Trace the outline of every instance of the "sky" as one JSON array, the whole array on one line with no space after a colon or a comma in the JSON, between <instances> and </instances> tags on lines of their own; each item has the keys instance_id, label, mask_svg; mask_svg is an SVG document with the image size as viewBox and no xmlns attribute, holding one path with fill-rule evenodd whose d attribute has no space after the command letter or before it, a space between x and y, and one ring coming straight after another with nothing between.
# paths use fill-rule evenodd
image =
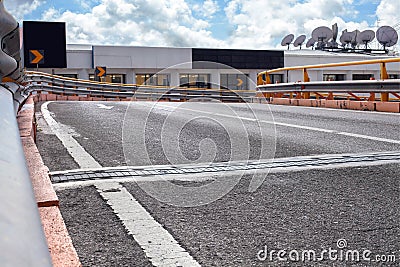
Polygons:
<instances>
[{"instance_id":1,"label":"sky","mask_svg":"<svg viewBox=\"0 0 400 267\"><path fill-rule=\"evenodd\" d=\"M394 0L288 0L284 1L272 0L84 0L4 0L6 9L21 23L25 20L56 21L66 22L67 30L67 43L72 44L152 46L175 47L230 48L251 49L264 49L281 48L280 43L283 37L291 33L297 36L304 34L309 38L313 29L319 26L329 26L337 22L339 29L339 33L344 30L352 31L356 29L362 30L371 29L376 30L377 26L390 25L400 31L400 0Z\"/></svg>"}]
</instances>

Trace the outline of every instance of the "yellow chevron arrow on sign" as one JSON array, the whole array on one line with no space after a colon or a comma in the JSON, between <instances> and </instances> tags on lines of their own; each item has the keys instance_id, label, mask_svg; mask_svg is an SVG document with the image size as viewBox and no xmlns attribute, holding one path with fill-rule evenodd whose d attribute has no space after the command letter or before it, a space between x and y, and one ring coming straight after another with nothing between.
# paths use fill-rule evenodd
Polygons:
<instances>
[{"instance_id":1,"label":"yellow chevron arrow on sign","mask_svg":"<svg viewBox=\"0 0 400 267\"><path fill-rule=\"evenodd\" d=\"M33 64L39 64L43 63L44 55L44 51L42 50L38 51L40 50L29 50L31 54L31 58L30 63Z\"/></svg>"},{"instance_id":2,"label":"yellow chevron arrow on sign","mask_svg":"<svg viewBox=\"0 0 400 267\"><path fill-rule=\"evenodd\" d=\"M106 72L106 67L103 67L97 66L95 71L96 75L96 76L101 77L105 76Z\"/></svg>"},{"instance_id":3,"label":"yellow chevron arrow on sign","mask_svg":"<svg viewBox=\"0 0 400 267\"><path fill-rule=\"evenodd\" d=\"M239 78L237 80L238 82L237 86L241 86L243 84L243 80Z\"/></svg>"}]
</instances>

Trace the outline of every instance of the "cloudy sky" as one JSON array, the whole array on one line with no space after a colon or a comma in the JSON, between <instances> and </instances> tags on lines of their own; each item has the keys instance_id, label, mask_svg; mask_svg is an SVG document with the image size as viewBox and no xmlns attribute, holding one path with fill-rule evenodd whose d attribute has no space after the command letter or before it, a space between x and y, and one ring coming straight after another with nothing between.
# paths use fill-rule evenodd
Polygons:
<instances>
[{"instance_id":1,"label":"cloudy sky","mask_svg":"<svg viewBox=\"0 0 400 267\"><path fill-rule=\"evenodd\" d=\"M400 29L400 0L288 0L284 1L274 0L84 0L4 0L6 8L20 22L27 20L60 21L67 23L67 43L123 45L190 47L214 47L264 49L279 47L282 37L290 33L297 35L304 34L310 37L312 30L318 26L330 26L334 23L338 23L340 32L345 29L354 30L376 29L376 26L390 25Z\"/></svg>"}]
</instances>

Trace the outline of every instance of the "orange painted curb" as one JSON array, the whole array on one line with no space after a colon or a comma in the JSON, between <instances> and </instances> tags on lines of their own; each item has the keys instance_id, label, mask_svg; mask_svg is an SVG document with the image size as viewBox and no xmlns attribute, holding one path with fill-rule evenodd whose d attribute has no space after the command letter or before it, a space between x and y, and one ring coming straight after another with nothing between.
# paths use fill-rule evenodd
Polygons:
<instances>
[{"instance_id":1,"label":"orange painted curb","mask_svg":"<svg viewBox=\"0 0 400 267\"><path fill-rule=\"evenodd\" d=\"M89 97L79 97L79 101L91 101L91 98Z\"/></svg>"},{"instance_id":2,"label":"orange painted curb","mask_svg":"<svg viewBox=\"0 0 400 267\"><path fill-rule=\"evenodd\" d=\"M47 101L47 94L40 94L40 101Z\"/></svg>"},{"instance_id":3,"label":"orange painted curb","mask_svg":"<svg viewBox=\"0 0 400 267\"><path fill-rule=\"evenodd\" d=\"M33 99L31 96L22 108L17 117L18 124L20 128L21 139L33 187L37 203L39 207L59 205L59 201L48 176L48 168L44 164L34 141L34 131L35 127L34 122L34 106L29 104L33 104Z\"/></svg>"},{"instance_id":4,"label":"orange painted curb","mask_svg":"<svg viewBox=\"0 0 400 267\"><path fill-rule=\"evenodd\" d=\"M77 254L72 244L72 241L69 235L61 214L58 207L41 207L39 211L42 222L42 224L48 244L50 253L52 260L53 266L58 266L62 267L71 266L71 267L82 266L80 262Z\"/></svg>"},{"instance_id":5,"label":"orange painted curb","mask_svg":"<svg viewBox=\"0 0 400 267\"><path fill-rule=\"evenodd\" d=\"M59 206L59 202L58 198L54 190L48 175L49 170L44 164L42 160L38 150L32 138L30 137L22 137L21 139L23 146L28 167L35 196L36 201L39 207Z\"/></svg>"},{"instance_id":6,"label":"orange painted curb","mask_svg":"<svg viewBox=\"0 0 400 267\"><path fill-rule=\"evenodd\" d=\"M376 104L376 110L378 111L385 112L389 112L400 113L400 103L398 102L375 102Z\"/></svg>"},{"instance_id":7,"label":"orange painted curb","mask_svg":"<svg viewBox=\"0 0 400 267\"><path fill-rule=\"evenodd\" d=\"M57 95L57 96L56 100L59 101L64 101L68 100L68 97L66 96L61 95Z\"/></svg>"},{"instance_id":8,"label":"orange painted curb","mask_svg":"<svg viewBox=\"0 0 400 267\"><path fill-rule=\"evenodd\" d=\"M285 105L301 106L316 107L322 107L338 109L346 109L368 111L378 111L385 112L400 113L400 102L390 102L368 101L362 101L340 100L312 99L300 99L278 98L274 98L269 102L270 104Z\"/></svg>"},{"instance_id":9,"label":"orange painted curb","mask_svg":"<svg viewBox=\"0 0 400 267\"><path fill-rule=\"evenodd\" d=\"M20 135L22 137L31 137L35 140L35 127L34 112L33 103L34 105L33 98L31 97L29 98L28 98L23 108L19 111L17 115L17 119ZM29 104L30 106L31 107L27 108Z\"/></svg>"},{"instance_id":10,"label":"orange painted curb","mask_svg":"<svg viewBox=\"0 0 400 267\"><path fill-rule=\"evenodd\" d=\"M286 98L272 98L271 102L272 104L285 105L290 105L291 103L290 99Z\"/></svg>"},{"instance_id":11,"label":"orange painted curb","mask_svg":"<svg viewBox=\"0 0 400 267\"><path fill-rule=\"evenodd\" d=\"M48 94L47 97L47 101L56 101L57 99L57 95L53 94Z\"/></svg>"},{"instance_id":12,"label":"orange painted curb","mask_svg":"<svg viewBox=\"0 0 400 267\"><path fill-rule=\"evenodd\" d=\"M68 95L67 100L72 101L79 101L79 96L69 96Z\"/></svg>"}]
</instances>

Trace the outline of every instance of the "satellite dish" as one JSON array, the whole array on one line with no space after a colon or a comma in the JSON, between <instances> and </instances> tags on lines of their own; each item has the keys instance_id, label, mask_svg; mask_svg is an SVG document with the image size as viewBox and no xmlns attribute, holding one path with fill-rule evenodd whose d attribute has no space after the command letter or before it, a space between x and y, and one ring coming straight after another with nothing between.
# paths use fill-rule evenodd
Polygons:
<instances>
[{"instance_id":1,"label":"satellite dish","mask_svg":"<svg viewBox=\"0 0 400 267\"><path fill-rule=\"evenodd\" d=\"M351 42L352 46L354 47L359 44L357 40L359 35L362 33L358 30L356 30L352 32L353 34L353 38Z\"/></svg>"},{"instance_id":2,"label":"satellite dish","mask_svg":"<svg viewBox=\"0 0 400 267\"><path fill-rule=\"evenodd\" d=\"M345 46L351 44L353 39L354 39L354 33L352 32L347 32L347 30L344 30L342 33L341 38L340 36L340 41L344 47Z\"/></svg>"},{"instance_id":3,"label":"satellite dish","mask_svg":"<svg viewBox=\"0 0 400 267\"><path fill-rule=\"evenodd\" d=\"M333 33L331 29L325 26L321 26L323 27L319 27L313 30L312 34L312 38L317 41L318 41L318 45L316 45L320 48L324 46L333 36Z\"/></svg>"},{"instance_id":4,"label":"satellite dish","mask_svg":"<svg viewBox=\"0 0 400 267\"><path fill-rule=\"evenodd\" d=\"M281 42L281 45L284 46L288 46L288 50L289 48L289 46L292 42L294 38L294 35L292 34L288 34L290 35L285 36Z\"/></svg>"},{"instance_id":5,"label":"satellite dish","mask_svg":"<svg viewBox=\"0 0 400 267\"><path fill-rule=\"evenodd\" d=\"M384 46L384 48L393 46L397 43L398 39L398 35L395 29L389 26L382 26L377 30L376 35L378 42Z\"/></svg>"},{"instance_id":6,"label":"satellite dish","mask_svg":"<svg viewBox=\"0 0 400 267\"><path fill-rule=\"evenodd\" d=\"M372 30L366 30L362 32L357 36L357 43L360 44L365 44L366 49L368 44L368 43L374 40L375 38L375 32Z\"/></svg>"},{"instance_id":7,"label":"satellite dish","mask_svg":"<svg viewBox=\"0 0 400 267\"><path fill-rule=\"evenodd\" d=\"M338 27L337 23L336 23L332 25L332 29L333 35L332 39L335 43L338 36Z\"/></svg>"},{"instance_id":8,"label":"satellite dish","mask_svg":"<svg viewBox=\"0 0 400 267\"><path fill-rule=\"evenodd\" d=\"M308 48L314 46L314 45L316 41L312 38L311 38L307 41L306 46Z\"/></svg>"},{"instance_id":9,"label":"satellite dish","mask_svg":"<svg viewBox=\"0 0 400 267\"><path fill-rule=\"evenodd\" d=\"M300 46L300 50L301 48L301 47L304 42L306 38L306 35L300 35L299 38L298 36L294 42L294 47L296 47Z\"/></svg>"}]
</instances>

